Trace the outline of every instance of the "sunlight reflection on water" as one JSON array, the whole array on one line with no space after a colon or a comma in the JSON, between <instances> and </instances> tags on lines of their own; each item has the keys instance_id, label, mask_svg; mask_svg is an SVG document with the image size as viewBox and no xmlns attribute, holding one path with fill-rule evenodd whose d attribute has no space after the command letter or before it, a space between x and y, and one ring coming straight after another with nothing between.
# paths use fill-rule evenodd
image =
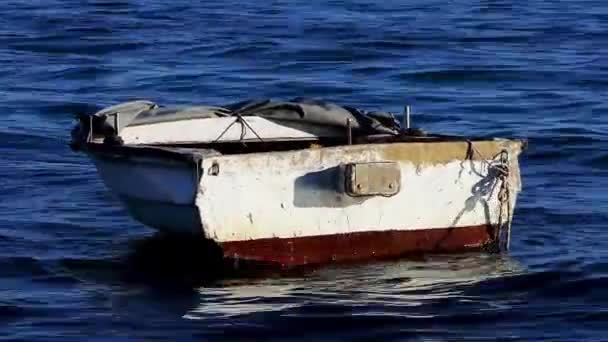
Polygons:
<instances>
[{"instance_id":1,"label":"sunlight reflection on water","mask_svg":"<svg viewBox=\"0 0 608 342\"><path fill-rule=\"evenodd\" d=\"M246 280L234 280L222 282L217 286L199 287L200 303L183 316L187 319L207 319L211 317L221 317L225 318L265 312L289 312L295 309L312 305L338 305L354 307L363 306L415 307L443 298L452 298L464 301L475 301L474 297L463 294L463 288L485 280L522 274L524 270L516 261L506 256L478 254L462 256L434 256L422 261L404 260L390 263L381 262L350 266L331 266L319 269L304 277L271 278L256 281Z\"/></svg>"}]
</instances>

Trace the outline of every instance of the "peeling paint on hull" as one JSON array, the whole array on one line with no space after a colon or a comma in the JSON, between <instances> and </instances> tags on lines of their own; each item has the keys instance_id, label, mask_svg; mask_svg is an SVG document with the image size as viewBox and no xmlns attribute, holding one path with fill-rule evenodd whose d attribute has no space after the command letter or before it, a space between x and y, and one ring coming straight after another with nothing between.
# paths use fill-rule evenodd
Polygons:
<instances>
[{"instance_id":1,"label":"peeling paint on hull","mask_svg":"<svg viewBox=\"0 0 608 342\"><path fill-rule=\"evenodd\" d=\"M217 175L210 175L208 171L202 176L196 201L201 214L201 220L206 236L219 242L343 234L371 231L385 231L398 228L415 230L498 224L501 204L497 194L502 181L488 173L487 160L467 159L467 143L410 143L362 146L347 146L286 152L218 156L203 160L203 170L209 170L213 164L220 166ZM340 165L353 163L386 162L396 162L400 168L401 190L393 196L351 197L340 189L342 172ZM477 143L483 157L489 160L504 148L511 149L510 201L513 209L520 185L516 146L497 142Z\"/></svg>"},{"instance_id":2,"label":"peeling paint on hull","mask_svg":"<svg viewBox=\"0 0 608 342\"><path fill-rule=\"evenodd\" d=\"M408 255L426 253L444 253L479 250L495 241L495 227L482 225L480 226L435 229L367 231L354 233L290 238L276 238L225 242L220 244L222 248L224 257L236 261L243 260L249 262L256 262L284 267L289 267L361 260L390 258Z\"/></svg>"}]
</instances>

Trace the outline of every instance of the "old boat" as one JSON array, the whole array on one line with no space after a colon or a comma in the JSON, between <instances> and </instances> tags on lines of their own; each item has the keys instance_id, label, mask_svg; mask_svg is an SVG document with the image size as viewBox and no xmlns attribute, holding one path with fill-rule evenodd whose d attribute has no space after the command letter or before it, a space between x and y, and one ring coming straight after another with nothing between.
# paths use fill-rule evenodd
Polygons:
<instances>
[{"instance_id":1,"label":"old boat","mask_svg":"<svg viewBox=\"0 0 608 342\"><path fill-rule=\"evenodd\" d=\"M526 141L514 139L465 137L430 134L409 127L409 109L406 124L401 124L392 113L364 110L313 99L296 98L288 101L261 100L239 102L221 106L162 106L150 101L130 101L104 108L94 113L80 114L72 133L71 148L84 152L92 159L104 183L122 202L130 214L141 223L166 233L199 235L216 247L224 260L259 262L285 267L374 258L396 257L408 254L476 250L503 251L509 248L511 225L517 197L521 187L518 159Z\"/></svg>"}]
</instances>

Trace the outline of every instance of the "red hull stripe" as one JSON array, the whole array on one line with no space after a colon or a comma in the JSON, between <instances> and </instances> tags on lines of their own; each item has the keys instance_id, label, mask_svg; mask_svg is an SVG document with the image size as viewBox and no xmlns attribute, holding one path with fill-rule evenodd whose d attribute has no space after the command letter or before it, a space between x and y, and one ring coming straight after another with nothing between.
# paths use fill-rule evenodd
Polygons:
<instances>
[{"instance_id":1,"label":"red hull stripe","mask_svg":"<svg viewBox=\"0 0 608 342\"><path fill-rule=\"evenodd\" d=\"M453 252L471 250L478 250L486 244L493 241L494 229L486 225L476 226L439 229L374 231L290 238L274 238L240 241L234 241L221 243L225 258L237 259L290 266L370 259L395 257L416 253Z\"/></svg>"}]
</instances>

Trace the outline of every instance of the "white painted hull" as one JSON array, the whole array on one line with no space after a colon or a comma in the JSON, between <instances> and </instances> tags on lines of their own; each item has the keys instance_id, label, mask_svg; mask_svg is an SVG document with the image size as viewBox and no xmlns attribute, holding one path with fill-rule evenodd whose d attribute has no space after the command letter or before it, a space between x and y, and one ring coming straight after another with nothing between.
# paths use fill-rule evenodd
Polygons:
<instances>
[{"instance_id":1,"label":"white painted hull","mask_svg":"<svg viewBox=\"0 0 608 342\"><path fill-rule=\"evenodd\" d=\"M167 232L200 234L202 230L198 209L195 204L198 186L198 178L196 170L187 164L164 159L144 158L128 159L102 158L94 157L93 160L102 179L106 185L125 205L132 216L148 226Z\"/></svg>"},{"instance_id":2,"label":"white painted hull","mask_svg":"<svg viewBox=\"0 0 608 342\"><path fill-rule=\"evenodd\" d=\"M401 143L370 145L357 145L279 152L211 156L203 159L198 170L193 164L171 162L163 158L154 159L133 157L127 161L95 158L97 168L107 186L123 200L134 217L149 226L168 232L180 232L199 233L221 245L249 241L270 241L366 233L421 231L505 225L510 222L520 185L518 159L521 146L512 141L483 143L485 156L493 155L504 148L509 154L509 175L506 179L510 195L506 201L499 200L499 192L502 182L500 178L488 174L489 157L466 159L468 146L465 142ZM398 163L401 177L401 190L393 196L352 197L339 190L340 166L346 163L376 162L389 161ZM487 241L473 241L477 246Z\"/></svg>"},{"instance_id":3,"label":"white painted hull","mask_svg":"<svg viewBox=\"0 0 608 342\"><path fill-rule=\"evenodd\" d=\"M471 169L481 170L485 168L482 162L463 163L457 160L442 164L419 166L407 161L400 162L403 190L391 197L376 196L360 199L337 193L333 187L337 180L338 166L343 163L384 161L381 145L374 149L364 147L336 148L267 154L217 157L203 162L203 168L209 168L214 161L220 164L220 176L202 177L196 203L202 213L209 213L201 217L207 237L220 241L225 241L322 235L397 229L421 229L479 225L489 223L497 223L499 203L496 190L493 195L485 198L475 196L470 189L483 178Z\"/></svg>"}]
</instances>

